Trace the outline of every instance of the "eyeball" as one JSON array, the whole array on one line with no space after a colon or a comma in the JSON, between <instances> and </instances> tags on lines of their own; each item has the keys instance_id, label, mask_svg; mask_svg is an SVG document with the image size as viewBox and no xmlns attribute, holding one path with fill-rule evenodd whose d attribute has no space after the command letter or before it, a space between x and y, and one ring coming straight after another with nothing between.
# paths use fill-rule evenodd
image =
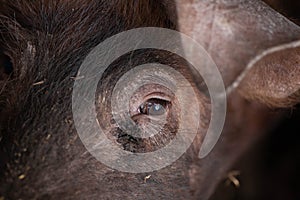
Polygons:
<instances>
[{"instance_id":1,"label":"eyeball","mask_svg":"<svg viewBox=\"0 0 300 200\"><path fill-rule=\"evenodd\" d=\"M139 106L138 111L141 114L153 116L160 116L166 114L168 110L169 103L170 104L171 103L165 100L159 99L149 99Z\"/></svg>"}]
</instances>

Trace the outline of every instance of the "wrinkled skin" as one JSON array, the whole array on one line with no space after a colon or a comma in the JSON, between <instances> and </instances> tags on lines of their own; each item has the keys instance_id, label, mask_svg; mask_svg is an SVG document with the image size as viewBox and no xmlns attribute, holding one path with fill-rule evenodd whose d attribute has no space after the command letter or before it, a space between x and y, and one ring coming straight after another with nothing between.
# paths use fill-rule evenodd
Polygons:
<instances>
[{"instance_id":1,"label":"wrinkled skin","mask_svg":"<svg viewBox=\"0 0 300 200\"><path fill-rule=\"evenodd\" d=\"M239 31L243 26L237 26L235 35L240 34L241 49L251 49L244 52L237 50L232 52L231 42L237 37L231 38L221 34L213 39L206 38L217 33L206 27L211 20L204 17L202 21L190 16L187 7L194 2L162 1L164 2L146 0L142 2L128 1L61 1L52 0L40 1L20 1L0 0L4 2L1 8L1 46L3 55L8 56L13 66L13 73L1 72L0 92L0 132L1 141L0 152L0 195L7 199L207 199L213 192L218 182L224 178L231 165L250 145L264 134L279 117L270 111L265 104L280 107L292 106L298 102L298 89L297 78L287 84L280 74L269 79L275 83L279 80L279 86L293 89L277 96L276 89L267 87L263 83L251 80L260 74L259 66L243 76L244 82L238 80L239 86L233 84L253 57L268 48L298 40L300 31L297 26L286 19L281 19L283 26L266 37L264 31L253 31L263 38L270 39L265 43L251 41L258 36ZM100 163L86 150L77 134L72 117L71 97L73 84L80 64L91 49L108 37L125 30L145 26L163 27L178 30L195 37L208 51L216 62L223 76L226 87L229 90L226 121L221 137L212 152L204 159L198 159L198 153L210 119L210 101L198 87L199 82L184 60L168 53L151 50L135 53L133 57L122 57L111 65L105 76L98 85L96 105L98 121L110 130L108 136L126 150L134 152L152 151L169 140L171 130L176 128L176 116L170 116L168 125L155 144L150 141L131 141L117 130L113 128L109 106L110 93L118 76L137 65L154 61L172 66L190 80L197 95L199 105L202 115L201 124L196 138L191 146L182 157L171 165L158 171L149 173L133 174L116 171ZM229 12L241 4L241 16L252 19L242 13L244 6L248 8L247 2L237 1L235 6L224 5ZM299 74L299 66L288 63L287 68ZM196 6L206 8L215 7L211 1ZM268 96L264 96L269 89L276 91ZM151 91L151 87L140 91L142 94ZM292 54L297 58L298 46ZM265 9L269 10L268 6L257 3ZM198 9L199 18L205 15ZM150 180L144 181L147 175L151 175ZM102 104L104 96L107 101ZM255 13L258 9L250 10ZM267 31L273 27L266 27ZM203 34L196 32L202 30ZM294 92L292 96L286 95ZM264 30L258 26L258 30Z\"/></svg>"}]
</instances>

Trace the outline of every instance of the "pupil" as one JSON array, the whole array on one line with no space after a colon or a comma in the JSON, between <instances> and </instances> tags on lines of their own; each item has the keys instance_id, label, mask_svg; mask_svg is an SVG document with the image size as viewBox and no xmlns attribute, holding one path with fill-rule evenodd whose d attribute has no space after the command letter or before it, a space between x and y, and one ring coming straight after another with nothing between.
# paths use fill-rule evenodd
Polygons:
<instances>
[{"instance_id":1,"label":"pupil","mask_svg":"<svg viewBox=\"0 0 300 200\"><path fill-rule=\"evenodd\" d=\"M163 115L165 112L165 110L164 110L162 105L157 103L153 103L155 104L152 104L149 110L149 114L152 115Z\"/></svg>"},{"instance_id":2,"label":"pupil","mask_svg":"<svg viewBox=\"0 0 300 200\"><path fill-rule=\"evenodd\" d=\"M165 112L165 107L167 106L167 102L163 101L165 100L153 99L151 99L141 105L140 106L138 109L139 111L139 113L147 115L163 115Z\"/></svg>"}]
</instances>

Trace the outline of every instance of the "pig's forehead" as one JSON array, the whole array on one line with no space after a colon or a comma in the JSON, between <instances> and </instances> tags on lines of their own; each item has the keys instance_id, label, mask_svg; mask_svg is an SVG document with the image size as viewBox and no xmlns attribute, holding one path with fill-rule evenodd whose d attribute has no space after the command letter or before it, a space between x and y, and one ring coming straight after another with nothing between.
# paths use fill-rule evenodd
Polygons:
<instances>
[{"instance_id":1,"label":"pig's forehead","mask_svg":"<svg viewBox=\"0 0 300 200\"><path fill-rule=\"evenodd\" d=\"M93 46L89 43L96 43L112 35L121 31L137 27L148 26L157 26L176 29L192 37L204 47L213 59L220 71L223 77L226 86L231 86L239 75L244 71L250 61L258 54L271 47L296 40L300 36L300 31L298 27L290 22L279 14L260 2L242 1L236 1L232 2L226 1L200 1L197 3L185 0L181 1L174 1L176 5L169 0L153 3L149 1L92 1L88 0L80 1L76 0L70 1L64 1L48 0L46 1L23 1L19 2L5 1L2 7L7 8L5 12L9 12L12 19L16 19L22 28L30 29L29 34L34 33L36 38L40 36L37 32L50 35L46 38L49 42L53 37L57 44L54 48L59 52L73 52L69 49L80 48L84 46Z\"/></svg>"}]
</instances>

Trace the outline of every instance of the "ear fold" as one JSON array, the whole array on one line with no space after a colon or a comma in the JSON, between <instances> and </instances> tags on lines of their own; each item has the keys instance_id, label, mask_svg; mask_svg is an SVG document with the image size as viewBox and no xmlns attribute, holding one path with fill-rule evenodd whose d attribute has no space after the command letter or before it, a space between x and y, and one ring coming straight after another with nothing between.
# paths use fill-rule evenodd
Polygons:
<instances>
[{"instance_id":1,"label":"ear fold","mask_svg":"<svg viewBox=\"0 0 300 200\"><path fill-rule=\"evenodd\" d=\"M254 99L271 106L282 107L292 106L300 102L300 27L289 20L271 8L266 4L259 0L242 0L204 1L174 0L176 4L179 31L184 33L192 37L205 48L215 62L221 73L228 92L238 89L241 95L249 99Z\"/></svg>"},{"instance_id":2,"label":"ear fold","mask_svg":"<svg viewBox=\"0 0 300 200\"><path fill-rule=\"evenodd\" d=\"M250 62L245 70L238 79L240 83L237 90L245 97L251 99L258 100L268 105L278 107L283 107L292 106L300 102L300 41L296 41L291 43L272 48L265 51L257 56Z\"/></svg>"}]
</instances>

